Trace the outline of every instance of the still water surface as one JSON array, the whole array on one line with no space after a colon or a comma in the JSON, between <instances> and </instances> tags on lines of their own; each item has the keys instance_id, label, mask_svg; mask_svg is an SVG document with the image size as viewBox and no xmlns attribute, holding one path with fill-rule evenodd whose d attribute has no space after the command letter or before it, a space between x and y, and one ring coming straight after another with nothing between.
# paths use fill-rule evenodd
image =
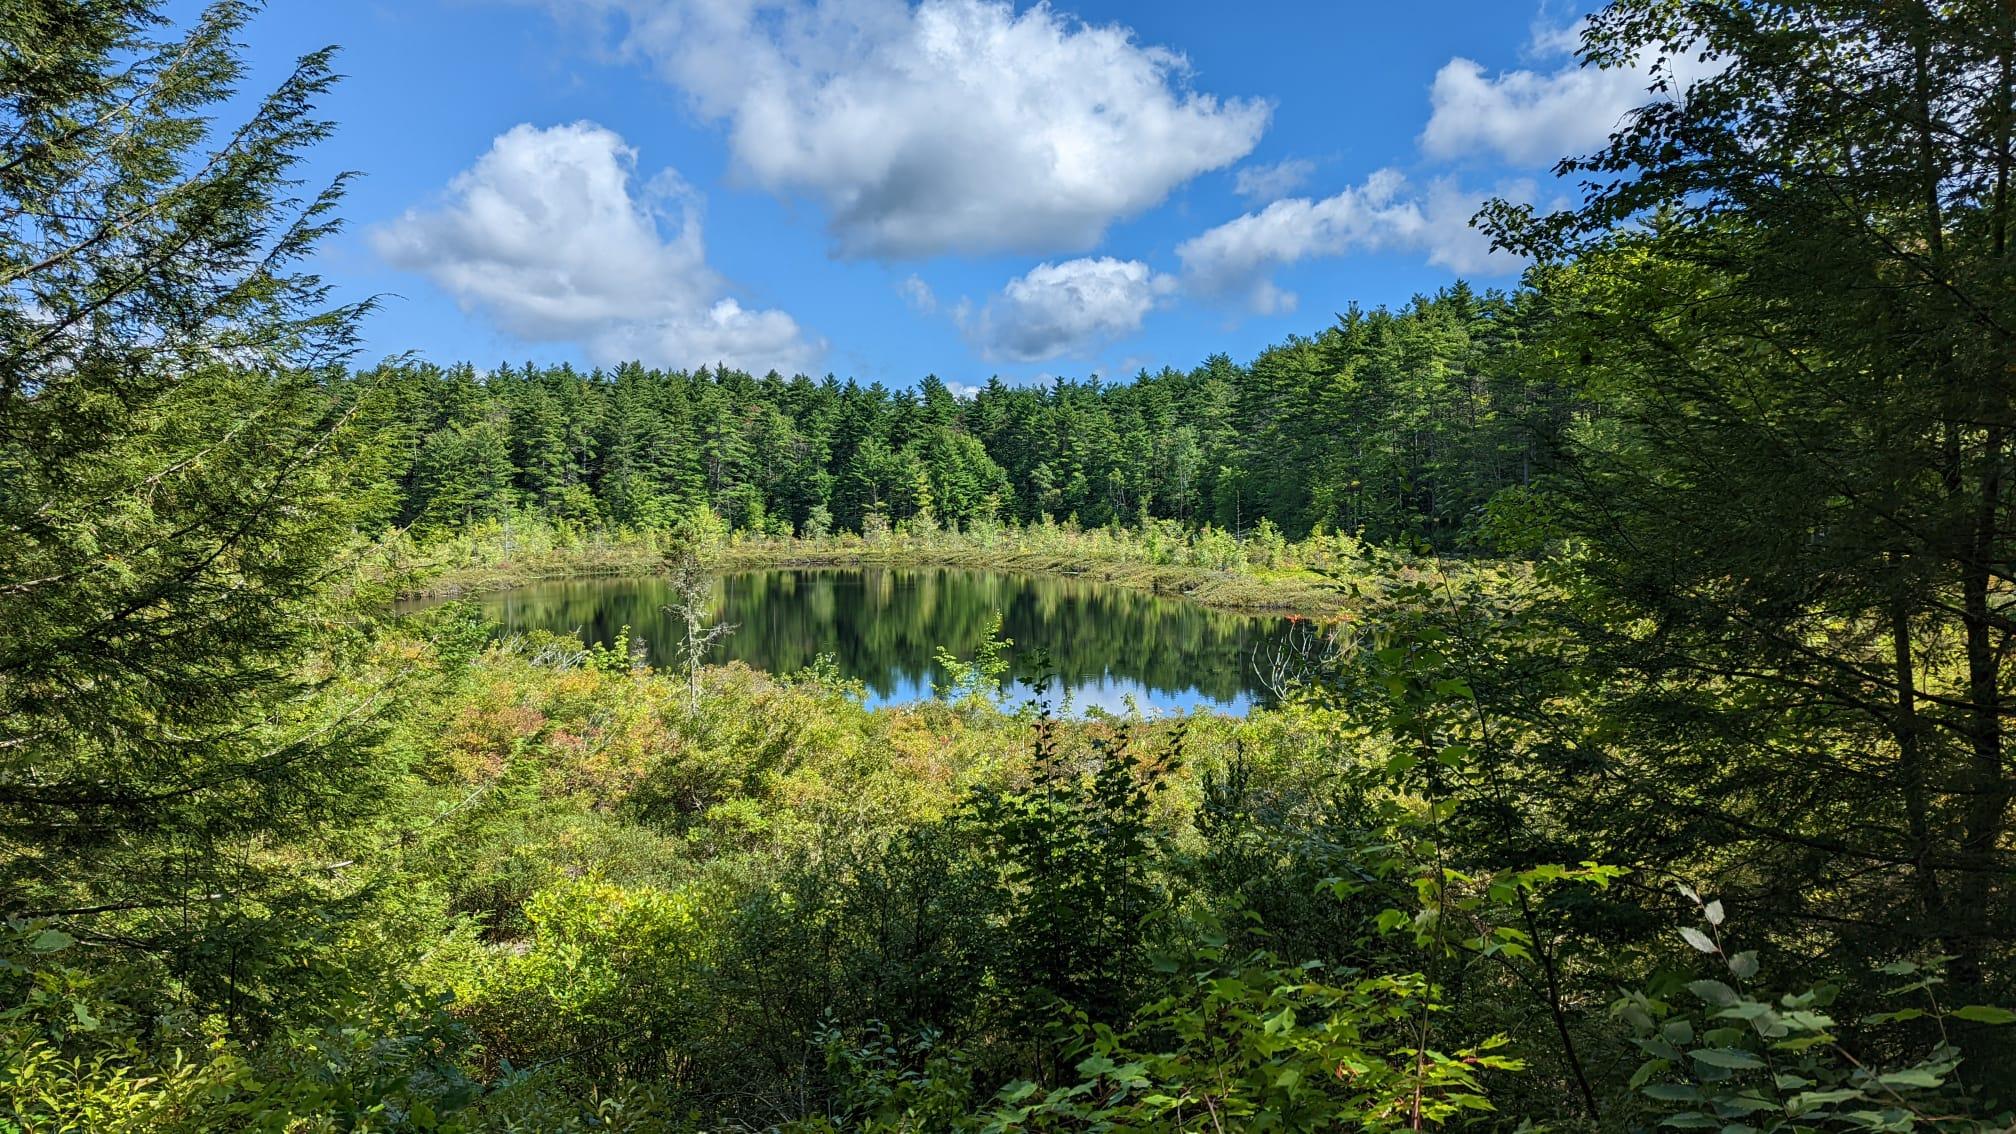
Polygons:
<instances>
[{"instance_id":1,"label":"still water surface","mask_svg":"<svg viewBox=\"0 0 2016 1134\"><path fill-rule=\"evenodd\" d=\"M970 658L998 609L1017 664L1027 666L1035 649L1047 650L1059 693L1069 690L1068 706L1053 692L1053 708L1077 714L1093 707L1122 712L1129 698L1145 712L1185 711L1199 707L1239 714L1266 699L1255 665L1289 629L1285 620L1228 614L1183 601L1076 579L963 570L870 568L766 570L715 578L717 618L736 626L710 656L710 661L734 659L773 673L794 673L822 654L833 655L843 675L865 682L870 706L928 699L934 679L942 680L931 660L938 646ZM625 625L649 645L654 663L669 662L678 630L662 609L671 597L662 578L553 580L483 597L484 612L508 631L544 629L612 643ZM1020 685L1005 695L1017 704L1031 695Z\"/></svg>"}]
</instances>

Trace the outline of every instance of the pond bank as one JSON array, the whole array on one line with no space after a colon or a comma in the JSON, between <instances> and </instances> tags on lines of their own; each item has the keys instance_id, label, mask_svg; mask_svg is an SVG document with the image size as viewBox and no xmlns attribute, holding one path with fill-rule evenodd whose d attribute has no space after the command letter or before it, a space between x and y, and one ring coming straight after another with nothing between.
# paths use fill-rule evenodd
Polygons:
<instances>
[{"instance_id":1,"label":"pond bank","mask_svg":"<svg viewBox=\"0 0 2016 1134\"><path fill-rule=\"evenodd\" d=\"M793 567L959 567L1028 574L1069 576L1191 601L1213 608L1242 613L1286 613L1324 619L1349 607L1349 597L1333 579L1303 568L1269 571L1223 569L1071 554L1068 550L1036 549L953 538L922 539L893 537L873 541L847 536L827 539L743 540L706 548L701 559L710 570L727 571ZM402 592L401 598L444 598L491 593L545 580L649 575L662 570L665 550L650 541L624 541L579 546L447 567Z\"/></svg>"}]
</instances>

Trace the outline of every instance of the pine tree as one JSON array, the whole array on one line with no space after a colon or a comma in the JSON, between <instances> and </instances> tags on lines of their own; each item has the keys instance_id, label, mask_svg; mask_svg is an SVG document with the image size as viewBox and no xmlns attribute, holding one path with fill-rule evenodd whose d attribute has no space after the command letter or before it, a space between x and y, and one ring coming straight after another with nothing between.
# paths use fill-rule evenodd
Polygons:
<instances>
[{"instance_id":1,"label":"pine tree","mask_svg":"<svg viewBox=\"0 0 2016 1134\"><path fill-rule=\"evenodd\" d=\"M1727 5L1621 0L1592 20L1584 55L1598 66L1659 57L1665 86L1676 89L1675 64L1706 56L1716 65L1677 98L1650 98L1599 153L1563 165L1593 178L1584 206L1548 219L1499 204L1490 219L1502 240L1560 263L1537 276L1553 318L1543 352L1574 368L1602 417L1581 432L1556 492L1570 533L1586 548L1580 604L1620 723L1636 740L1604 777L1624 795L1581 810L1610 818L1616 839L1648 857L1677 853L1636 800L1688 808L1689 848L1727 864L1731 898L1776 911L1803 951L1828 932L1838 949L1883 961L1922 951L1951 953L1962 996L1981 996L2016 944L2008 741L2016 491L2016 276L2012 276L2016 12L2001 2Z\"/></svg>"},{"instance_id":2,"label":"pine tree","mask_svg":"<svg viewBox=\"0 0 2016 1134\"><path fill-rule=\"evenodd\" d=\"M502 519L510 513L513 474L506 425L499 419L443 428L425 439L414 462L413 493L422 503L412 523L422 533L458 531L472 524Z\"/></svg>"},{"instance_id":3,"label":"pine tree","mask_svg":"<svg viewBox=\"0 0 2016 1134\"><path fill-rule=\"evenodd\" d=\"M318 863L271 850L276 833L301 851L372 805L378 772L366 748L391 695L351 666L361 635L331 597L349 570L353 520L385 483L365 427L373 387L340 380L360 308L331 306L325 286L292 268L330 229L340 183L303 199L291 177L300 155L329 132L312 107L332 82L327 51L310 55L233 130L210 124L243 72L234 42L252 6L215 2L179 37L140 0L20 0L0 6L0 406L0 891L7 915L58 918L79 939L163 954L215 999L236 1002L259 942L289 939L255 929L294 910Z\"/></svg>"}]
</instances>

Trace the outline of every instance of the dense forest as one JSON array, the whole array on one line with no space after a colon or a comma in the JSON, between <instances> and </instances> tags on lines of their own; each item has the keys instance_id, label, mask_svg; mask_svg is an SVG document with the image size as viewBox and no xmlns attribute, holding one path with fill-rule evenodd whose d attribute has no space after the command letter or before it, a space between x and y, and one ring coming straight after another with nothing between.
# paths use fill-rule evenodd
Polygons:
<instances>
[{"instance_id":1,"label":"dense forest","mask_svg":"<svg viewBox=\"0 0 2016 1134\"><path fill-rule=\"evenodd\" d=\"M1496 201L1476 223L1534 266L1508 295L1453 288L1395 309L1359 310L1255 357L1107 382L903 390L739 371L362 365L355 352L371 303L339 296L303 265L338 223L343 185L302 185L300 161L330 134L331 54L310 55L273 91L241 91L247 4L221 0L178 24L147 0L0 0L0 982L0 1131L1224 1131L1431 1130L1995 1131L2016 1128L2016 774L2009 752L2016 622L2016 8L2002 2L1612 0L1582 30L1587 67L1713 59L1683 99L1654 99L1560 171L1578 199L1554 214ZM707 663L726 614L707 608L704 567L818 555L1013 565L1039 550L1061 571L1131 557L1197 586L1322 595L1277 661L1278 702L1245 716L1056 715L1037 646L995 621L936 649L945 678L928 702L869 710L840 658L781 673ZM626 639L502 633L469 604L396 601L525 539L585 565L610 545L647 548L689 648L653 659ZM1029 655L1026 704L987 694ZM1237 665L1205 625L1196 657Z\"/></svg>"},{"instance_id":2,"label":"dense forest","mask_svg":"<svg viewBox=\"0 0 2016 1134\"><path fill-rule=\"evenodd\" d=\"M1168 369L1119 384L1059 379L1047 387L1009 386L995 378L963 400L930 375L914 391L714 368L673 374L632 365L583 374L569 367L386 366L357 379L390 392L405 457L396 523L424 533L525 512L584 527L668 528L703 505L740 530L787 535L869 530L914 521L963 527L976 521L1030 523L1044 517L1091 526L1159 519L1245 532L1264 520L1293 536L1323 530L1359 533L1378 542L1461 548L1489 499L1502 488L1529 484L1548 469L1577 408L1565 382L1520 371L1518 346L1534 320L1530 294L1478 296L1462 284L1396 312L1352 310L1319 334L1277 345L1244 366L1218 355L1188 373Z\"/></svg>"}]
</instances>

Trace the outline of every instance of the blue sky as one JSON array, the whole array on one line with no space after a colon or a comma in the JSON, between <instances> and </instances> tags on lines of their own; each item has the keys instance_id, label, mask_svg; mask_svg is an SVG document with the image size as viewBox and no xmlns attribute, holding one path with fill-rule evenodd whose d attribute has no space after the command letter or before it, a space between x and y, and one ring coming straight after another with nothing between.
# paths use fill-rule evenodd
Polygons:
<instances>
[{"instance_id":1,"label":"blue sky","mask_svg":"<svg viewBox=\"0 0 2016 1134\"><path fill-rule=\"evenodd\" d=\"M1572 55L1575 8L1498 3L1340 4L1083 3L1048 7L966 0L359 0L335 5L281 0L248 33L256 84L271 85L300 52L333 42L346 80L324 106L341 132L314 155L310 175L359 170L344 233L324 247L316 267L347 296L385 296L367 329L367 358L408 350L438 361L565 360L588 366L630 357L680 369L718 361L908 385L930 372L958 384L1193 365L1220 350L1242 359L1290 333L1317 330L1349 303L1395 304L1463 276L1484 287L1513 283L1521 265L1489 250L1464 222L1494 192L1554 203L1566 190L1547 170L1557 156L1590 148L1644 92L1641 76L1578 70Z\"/></svg>"}]
</instances>

